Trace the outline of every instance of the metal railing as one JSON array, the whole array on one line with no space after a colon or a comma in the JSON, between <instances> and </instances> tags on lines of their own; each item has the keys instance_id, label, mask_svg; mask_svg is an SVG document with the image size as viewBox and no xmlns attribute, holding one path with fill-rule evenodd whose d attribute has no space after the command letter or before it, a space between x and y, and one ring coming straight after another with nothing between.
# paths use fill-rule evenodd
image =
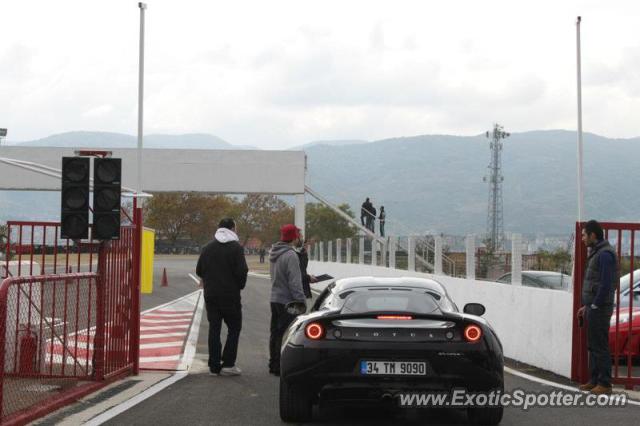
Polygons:
<instances>
[{"instance_id":1,"label":"metal railing","mask_svg":"<svg viewBox=\"0 0 640 426\"><path fill-rule=\"evenodd\" d=\"M4 423L18 417L20 423L32 420L76 398L92 386L102 386L110 380L129 374L137 374L139 359L140 254L142 222L142 212L138 207L134 212L133 225L121 226L119 240L107 241L74 241L60 239L60 224L53 222L7 222L6 258L0 262L0 273L5 280L0 293L1 314L0 322L3 356L4 370L0 370L3 382L0 419ZM88 386L77 386L80 382Z\"/></svg>"},{"instance_id":2,"label":"metal railing","mask_svg":"<svg viewBox=\"0 0 640 426\"><path fill-rule=\"evenodd\" d=\"M317 260L337 261L341 263L359 263L432 273L437 272L456 277L456 267L455 262L443 253L441 244L430 242L426 237L397 237L393 236L373 239L362 236L358 238L341 239L330 241L316 242L311 249L311 258ZM419 242L424 254L420 255L416 248L416 242ZM438 269L435 262L440 262L442 266Z\"/></svg>"},{"instance_id":3,"label":"metal railing","mask_svg":"<svg viewBox=\"0 0 640 426\"><path fill-rule=\"evenodd\" d=\"M15 277L5 279L0 287L0 408L0 419L35 405L57 394L74 387L81 381L94 378L96 362L93 336L100 307L97 288L98 276L95 272L58 275Z\"/></svg>"}]
</instances>

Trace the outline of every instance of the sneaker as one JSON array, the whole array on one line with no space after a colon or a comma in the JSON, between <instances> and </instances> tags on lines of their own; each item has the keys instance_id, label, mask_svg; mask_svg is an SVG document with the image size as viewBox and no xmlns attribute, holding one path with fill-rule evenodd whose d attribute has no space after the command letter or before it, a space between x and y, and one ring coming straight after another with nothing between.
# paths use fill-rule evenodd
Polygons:
<instances>
[{"instance_id":1,"label":"sneaker","mask_svg":"<svg viewBox=\"0 0 640 426\"><path fill-rule=\"evenodd\" d=\"M612 392L612 388L613 387L609 386L598 385L591 389L591 394L599 395L604 394L611 394Z\"/></svg>"},{"instance_id":2,"label":"sneaker","mask_svg":"<svg viewBox=\"0 0 640 426\"><path fill-rule=\"evenodd\" d=\"M594 387L595 389L596 385L591 383L588 383L580 385L578 389L581 391L591 391Z\"/></svg>"},{"instance_id":3,"label":"sneaker","mask_svg":"<svg viewBox=\"0 0 640 426\"><path fill-rule=\"evenodd\" d=\"M234 367L223 367L220 372L221 377L222 376L238 376L242 374L242 373L241 369L236 366L232 366Z\"/></svg>"}]
</instances>

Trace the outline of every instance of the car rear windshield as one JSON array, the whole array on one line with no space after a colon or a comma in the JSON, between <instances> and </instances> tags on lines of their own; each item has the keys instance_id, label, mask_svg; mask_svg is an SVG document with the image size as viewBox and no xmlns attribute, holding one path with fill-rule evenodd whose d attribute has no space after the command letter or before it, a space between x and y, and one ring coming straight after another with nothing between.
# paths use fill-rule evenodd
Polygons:
<instances>
[{"instance_id":1,"label":"car rear windshield","mask_svg":"<svg viewBox=\"0 0 640 426\"><path fill-rule=\"evenodd\" d=\"M364 290L349 293L346 297L341 310L342 314L353 313L378 312L382 311L395 312L407 312L424 314L437 313L441 313L440 306L436 296L429 293L414 291L378 291Z\"/></svg>"}]
</instances>

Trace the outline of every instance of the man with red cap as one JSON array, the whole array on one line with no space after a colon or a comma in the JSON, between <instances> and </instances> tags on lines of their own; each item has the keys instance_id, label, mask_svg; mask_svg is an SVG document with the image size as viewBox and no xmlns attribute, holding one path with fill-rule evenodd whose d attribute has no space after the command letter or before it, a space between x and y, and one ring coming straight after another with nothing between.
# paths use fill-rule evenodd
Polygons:
<instances>
[{"instance_id":1,"label":"man with red cap","mask_svg":"<svg viewBox=\"0 0 640 426\"><path fill-rule=\"evenodd\" d=\"M270 251L270 273L272 286L271 301L270 348L269 372L277 376L280 372L280 350L284 333L296 317L286 312L286 305L291 302L298 302L305 303L305 295L303 290L301 270L298 255L294 249L299 243L301 236L298 228L292 224L282 225L280 232L281 236L279 241L273 245Z\"/></svg>"}]
</instances>

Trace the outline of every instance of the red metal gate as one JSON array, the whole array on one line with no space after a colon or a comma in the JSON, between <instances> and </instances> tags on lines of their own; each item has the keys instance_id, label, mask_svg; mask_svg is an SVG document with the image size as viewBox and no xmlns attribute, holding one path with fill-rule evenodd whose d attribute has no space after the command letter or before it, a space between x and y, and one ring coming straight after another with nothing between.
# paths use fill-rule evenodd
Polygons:
<instances>
[{"instance_id":1,"label":"red metal gate","mask_svg":"<svg viewBox=\"0 0 640 426\"><path fill-rule=\"evenodd\" d=\"M605 232L605 236L616 249L618 256L618 269L623 278L617 287L615 299L616 303L609 332L609 344L613 360L612 377L613 383L622 384L628 389L640 385L640 365L637 361L640 357L640 285L638 273L634 274L634 270L640 263L636 256L635 243L640 237L640 224L604 222L600 223ZM577 319L577 311L582 306L581 295L587 256L587 250L581 240L581 233L584 223L576 223L576 232L574 275L573 332L571 379L585 384L589 379L586 327L579 327Z\"/></svg>"},{"instance_id":2,"label":"red metal gate","mask_svg":"<svg viewBox=\"0 0 640 426\"><path fill-rule=\"evenodd\" d=\"M20 423L33 418L36 411L42 416L42 400L35 399L36 408L12 401L10 391L23 387L26 380L42 394L52 379L61 391L48 396L50 411L58 407L67 394L78 392L78 386L68 386L69 381L99 384L124 375L138 373L139 346L140 258L142 223L141 209L136 208L130 225L121 227L120 239L106 242L89 240L78 242L60 238L60 224L52 222L25 222L11 221L7 223L6 259L0 262L0 277L5 280L0 288L0 363L5 365L0 371L0 418L3 422L18 418Z\"/></svg>"}]
</instances>

